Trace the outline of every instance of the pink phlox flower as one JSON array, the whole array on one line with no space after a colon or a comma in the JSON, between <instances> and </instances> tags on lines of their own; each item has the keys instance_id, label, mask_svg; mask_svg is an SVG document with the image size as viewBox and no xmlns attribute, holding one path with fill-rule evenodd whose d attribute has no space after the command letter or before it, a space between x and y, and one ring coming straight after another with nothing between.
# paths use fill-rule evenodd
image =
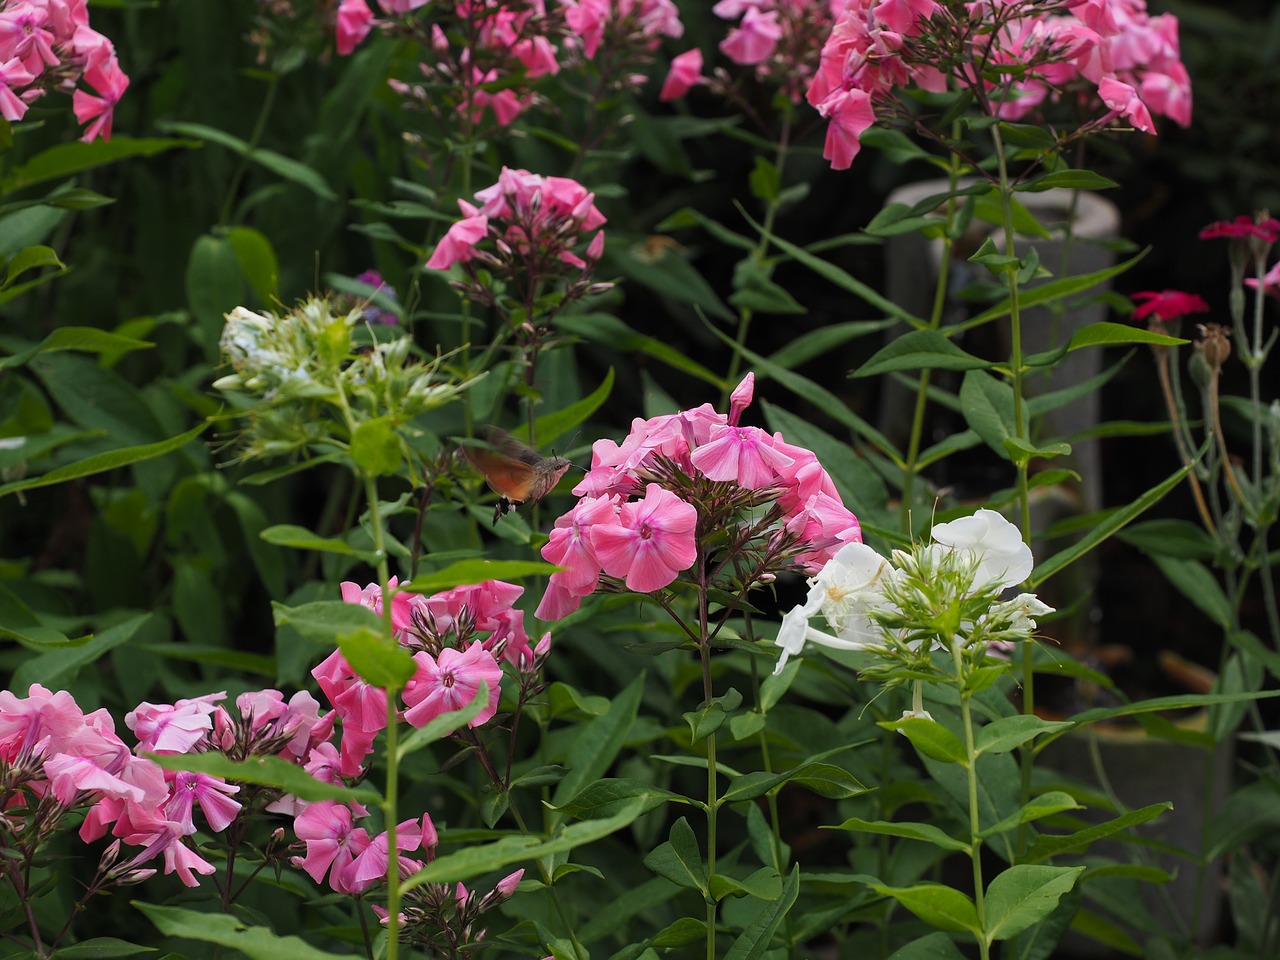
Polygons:
<instances>
[{"instance_id":1,"label":"pink phlox flower","mask_svg":"<svg viewBox=\"0 0 1280 960\"><path fill-rule=\"evenodd\" d=\"M1131 313L1132 320L1141 320L1153 315L1160 320L1169 320L1192 313L1205 312L1209 310L1207 303L1197 295L1175 290L1137 292L1130 296L1138 304Z\"/></svg>"},{"instance_id":2,"label":"pink phlox flower","mask_svg":"<svg viewBox=\"0 0 1280 960\"><path fill-rule=\"evenodd\" d=\"M339 56L349 56L354 50L367 36L372 28L374 16L372 11L364 0L341 0L337 11L336 22L336 48Z\"/></svg>"},{"instance_id":3,"label":"pink phlox flower","mask_svg":"<svg viewBox=\"0 0 1280 960\"><path fill-rule=\"evenodd\" d=\"M370 733L376 733L385 727L387 715L386 691L381 688L369 684L360 677L343 657L340 650L336 650L311 672L344 724L344 735L349 727Z\"/></svg>"},{"instance_id":4,"label":"pink phlox flower","mask_svg":"<svg viewBox=\"0 0 1280 960\"><path fill-rule=\"evenodd\" d=\"M788 516L784 529L799 543L810 548L793 556L793 563L814 574L845 544L862 542L860 525L856 518L838 498L819 491L808 497L801 508Z\"/></svg>"},{"instance_id":5,"label":"pink phlox flower","mask_svg":"<svg viewBox=\"0 0 1280 960\"><path fill-rule=\"evenodd\" d=\"M13 57L0 64L0 113L9 123L21 120L30 106L16 93L34 81L34 75L28 71L19 57Z\"/></svg>"},{"instance_id":6,"label":"pink phlox flower","mask_svg":"<svg viewBox=\"0 0 1280 960\"><path fill-rule=\"evenodd\" d=\"M53 48L58 38L47 29L49 22L46 4L40 3L17 2L6 6L0 13L0 61L19 57L30 74L39 75L45 68L58 65L60 60Z\"/></svg>"},{"instance_id":7,"label":"pink phlox flower","mask_svg":"<svg viewBox=\"0 0 1280 960\"><path fill-rule=\"evenodd\" d=\"M611 576L625 578L628 589L640 593L648 593L669 585L680 572L689 568L696 557L695 530L698 512L694 506L654 482L646 486L645 499L621 504L617 521L593 525L591 529L592 544L605 572Z\"/></svg>"},{"instance_id":8,"label":"pink phlox flower","mask_svg":"<svg viewBox=\"0 0 1280 960\"><path fill-rule=\"evenodd\" d=\"M378 880L386 876L389 858L387 833L383 832L372 838L369 843L352 861L346 872L346 882L358 892L363 892ZM398 824L396 842L397 850L402 853L418 849L422 841L422 834L415 819ZM408 876L421 867L418 862L400 855L398 859L401 876Z\"/></svg>"},{"instance_id":9,"label":"pink phlox flower","mask_svg":"<svg viewBox=\"0 0 1280 960\"><path fill-rule=\"evenodd\" d=\"M1144 132L1154 134L1155 126L1148 109L1132 86L1112 77L1104 77L1099 84L1099 94L1104 102L1112 111L1129 119L1136 128Z\"/></svg>"},{"instance_id":10,"label":"pink phlox flower","mask_svg":"<svg viewBox=\"0 0 1280 960\"><path fill-rule=\"evenodd\" d=\"M737 27L731 30L724 40L720 43L719 48L730 60L742 65L756 65L767 59L774 51L783 32L776 10L763 11L755 7L747 7L744 12L742 19Z\"/></svg>"},{"instance_id":11,"label":"pink phlox flower","mask_svg":"<svg viewBox=\"0 0 1280 960\"><path fill-rule=\"evenodd\" d=\"M327 800L310 804L294 821L294 832L306 845L306 856L292 858L293 865L301 867L316 883L322 883L327 873L331 888L340 893L355 893L346 875L351 863L371 842L365 829L353 826L352 810L336 801Z\"/></svg>"},{"instance_id":12,"label":"pink phlox flower","mask_svg":"<svg viewBox=\"0 0 1280 960\"><path fill-rule=\"evenodd\" d=\"M1168 117L1184 128L1190 126L1192 115L1192 102L1190 78L1182 62L1173 62L1163 71L1147 71L1139 83L1140 96L1152 111Z\"/></svg>"},{"instance_id":13,"label":"pink phlox flower","mask_svg":"<svg viewBox=\"0 0 1280 960\"><path fill-rule=\"evenodd\" d=\"M251 730L256 731L283 716L287 709L280 691L271 689L241 693L236 699L236 706L242 718L248 723Z\"/></svg>"},{"instance_id":14,"label":"pink phlox flower","mask_svg":"<svg viewBox=\"0 0 1280 960\"><path fill-rule=\"evenodd\" d=\"M565 24L577 37L581 45L583 55L588 59L594 59L604 35L606 23L610 13L610 0L561 0Z\"/></svg>"},{"instance_id":15,"label":"pink phlox flower","mask_svg":"<svg viewBox=\"0 0 1280 960\"><path fill-rule=\"evenodd\" d=\"M509 87L503 87L493 90L484 89L483 84L494 84L503 79L496 68L486 72L473 68L473 80L476 85L469 101L471 123L480 124L486 109L491 111L499 126L507 127L533 103L532 94L522 97ZM464 109L469 105L464 103L459 109Z\"/></svg>"},{"instance_id":16,"label":"pink phlox flower","mask_svg":"<svg viewBox=\"0 0 1280 960\"><path fill-rule=\"evenodd\" d=\"M773 485L780 479L780 472L793 463L791 458L773 448L771 435L757 427L747 427L723 425L714 430L708 443L699 447L691 456L692 464L708 479L719 481L731 481L749 489L759 489Z\"/></svg>"},{"instance_id":17,"label":"pink phlox flower","mask_svg":"<svg viewBox=\"0 0 1280 960\"><path fill-rule=\"evenodd\" d=\"M658 38L663 36L674 39L681 37L684 30L677 7L672 0L618 0L618 5L624 16L634 11L638 13L641 34L650 39L649 49L656 49L659 42Z\"/></svg>"},{"instance_id":18,"label":"pink phlox flower","mask_svg":"<svg viewBox=\"0 0 1280 960\"><path fill-rule=\"evenodd\" d=\"M894 33L905 34L912 32L919 32L919 20L929 18L940 8L936 0L880 0L874 5L873 12L878 21Z\"/></svg>"},{"instance_id":19,"label":"pink phlox flower","mask_svg":"<svg viewBox=\"0 0 1280 960\"><path fill-rule=\"evenodd\" d=\"M341 759L338 747L331 743L325 742L313 746L302 765L303 769L313 777L321 782L339 785L343 784L343 776L341 770ZM291 794L285 794L264 808L270 813L279 813L295 818L309 803ZM360 804L352 802L351 806L357 818L367 816L367 810Z\"/></svg>"},{"instance_id":20,"label":"pink phlox flower","mask_svg":"<svg viewBox=\"0 0 1280 960\"><path fill-rule=\"evenodd\" d=\"M383 600L381 588L378 583L371 583L362 588L356 583L347 581L340 584L342 599L346 602L364 605L381 617L383 613ZM392 591L392 601L391 622L393 631L398 635L409 625L412 613L412 594L396 590L399 578L392 576L388 581L388 589Z\"/></svg>"},{"instance_id":21,"label":"pink phlox flower","mask_svg":"<svg viewBox=\"0 0 1280 960\"><path fill-rule=\"evenodd\" d=\"M39 684L31 684L26 699L21 699L8 690L0 690L0 760L10 763L35 751L37 744L44 743L44 749L53 753L62 752L62 748L84 725L84 715L72 695L65 691L53 692Z\"/></svg>"},{"instance_id":22,"label":"pink phlox flower","mask_svg":"<svg viewBox=\"0 0 1280 960\"><path fill-rule=\"evenodd\" d=\"M692 87L705 82L702 73L704 62L702 50L694 48L678 55L672 59L669 71L659 94L659 100L670 101L684 97Z\"/></svg>"},{"instance_id":23,"label":"pink phlox flower","mask_svg":"<svg viewBox=\"0 0 1280 960\"><path fill-rule=\"evenodd\" d=\"M544 621L553 621L563 619L579 609L581 600L595 589L584 590L567 587L556 579L554 573L548 583L542 598L535 612L535 616Z\"/></svg>"},{"instance_id":24,"label":"pink phlox flower","mask_svg":"<svg viewBox=\"0 0 1280 960\"><path fill-rule=\"evenodd\" d=\"M141 802L144 798L143 791L108 772L88 758L60 753L48 757L43 764L44 773L49 779L49 789L58 802L68 807L74 805L83 793L95 793L102 797L125 799Z\"/></svg>"},{"instance_id":25,"label":"pink phlox flower","mask_svg":"<svg viewBox=\"0 0 1280 960\"><path fill-rule=\"evenodd\" d=\"M597 587L601 567L592 544L591 529L595 524L617 522L619 501L617 496L585 497L577 502L572 510L557 519L547 542L540 551L543 559L564 568L552 575L557 583L576 591L592 592Z\"/></svg>"},{"instance_id":26,"label":"pink phlox flower","mask_svg":"<svg viewBox=\"0 0 1280 960\"><path fill-rule=\"evenodd\" d=\"M829 122L823 155L831 164L834 169L848 169L861 148L860 136L875 123L875 115L870 95L862 90L855 89L835 93L819 106L819 111Z\"/></svg>"},{"instance_id":27,"label":"pink phlox flower","mask_svg":"<svg viewBox=\"0 0 1280 960\"><path fill-rule=\"evenodd\" d=\"M1212 239L1216 238L1239 239L1255 238L1268 243L1273 243L1280 238L1280 220L1270 217L1259 219L1243 214L1230 221L1217 221L1203 228L1199 235L1200 239Z\"/></svg>"},{"instance_id":28,"label":"pink phlox flower","mask_svg":"<svg viewBox=\"0 0 1280 960\"><path fill-rule=\"evenodd\" d=\"M97 92L97 97L79 89L75 90L73 97L73 110L78 122L82 124L89 123L80 139L84 142L90 142L100 136L105 140L110 139L115 108L129 86L129 78L120 68L117 60L113 57L86 69L83 79Z\"/></svg>"},{"instance_id":29,"label":"pink phlox flower","mask_svg":"<svg viewBox=\"0 0 1280 960\"><path fill-rule=\"evenodd\" d=\"M212 715L217 708L217 702L226 696L225 690L196 698L180 699L174 705L143 703L125 715L125 723L138 739L137 751L179 754L191 752L213 729Z\"/></svg>"},{"instance_id":30,"label":"pink phlox flower","mask_svg":"<svg viewBox=\"0 0 1280 960\"><path fill-rule=\"evenodd\" d=\"M712 8L713 14L722 19L735 19L739 17L748 9L759 9L771 5L774 0L720 0Z\"/></svg>"},{"instance_id":31,"label":"pink phlox flower","mask_svg":"<svg viewBox=\"0 0 1280 960\"><path fill-rule=\"evenodd\" d=\"M212 875L217 869L182 841L186 834L182 824L168 820L161 813L144 810L136 805L129 805L112 831L126 843L145 847L144 852L134 859L140 864L158 853L163 853L166 874L176 873L183 884L191 888L200 885L196 875Z\"/></svg>"},{"instance_id":32,"label":"pink phlox flower","mask_svg":"<svg viewBox=\"0 0 1280 960\"><path fill-rule=\"evenodd\" d=\"M332 734L337 714L331 711L321 716L321 705L308 691L300 690L291 697L285 711L277 720L277 725L282 734L291 733L291 738L282 751L282 755L299 761L307 758L314 749L328 741Z\"/></svg>"},{"instance_id":33,"label":"pink phlox flower","mask_svg":"<svg viewBox=\"0 0 1280 960\"><path fill-rule=\"evenodd\" d=\"M488 234L488 217L482 216L467 217L452 224L426 263L426 269L444 270L456 263L470 261L476 254L475 246Z\"/></svg>"},{"instance_id":34,"label":"pink phlox flower","mask_svg":"<svg viewBox=\"0 0 1280 960\"><path fill-rule=\"evenodd\" d=\"M732 392L730 398L730 409L727 419L728 426L737 426L740 420L741 415L752 401L754 393L754 373L749 371Z\"/></svg>"},{"instance_id":35,"label":"pink phlox flower","mask_svg":"<svg viewBox=\"0 0 1280 960\"><path fill-rule=\"evenodd\" d=\"M172 797L163 809L166 818L182 824L185 834L194 833L193 810L197 804L213 832L222 832L235 818L243 806L230 797L239 792L240 786L227 783L219 777L188 771L171 771L167 775L172 787Z\"/></svg>"},{"instance_id":36,"label":"pink phlox flower","mask_svg":"<svg viewBox=\"0 0 1280 960\"><path fill-rule=\"evenodd\" d=\"M468 725L474 727L485 724L496 712L500 694L501 667L480 642L476 641L464 651L448 648L441 650L438 660L423 650L413 655L419 669L406 685L402 697L408 708L404 713L405 722L420 728L442 714L458 710L468 705L474 698L482 681L488 685L488 703Z\"/></svg>"},{"instance_id":37,"label":"pink phlox flower","mask_svg":"<svg viewBox=\"0 0 1280 960\"><path fill-rule=\"evenodd\" d=\"M515 892L524 874L524 869L520 869L505 877L496 884L495 891L504 897L510 898Z\"/></svg>"},{"instance_id":38,"label":"pink phlox flower","mask_svg":"<svg viewBox=\"0 0 1280 960\"><path fill-rule=\"evenodd\" d=\"M386 14L403 16L431 2L431 0L377 0L380 7Z\"/></svg>"},{"instance_id":39,"label":"pink phlox flower","mask_svg":"<svg viewBox=\"0 0 1280 960\"><path fill-rule=\"evenodd\" d=\"M75 55L83 64L85 70L104 64L116 58L115 47L109 38L89 27L86 19L83 23L76 22L72 33L71 48Z\"/></svg>"},{"instance_id":40,"label":"pink phlox flower","mask_svg":"<svg viewBox=\"0 0 1280 960\"><path fill-rule=\"evenodd\" d=\"M1253 277L1244 279L1244 283L1256 291L1260 290L1265 294L1272 297L1280 298L1280 262L1276 262L1265 274L1260 285L1258 279Z\"/></svg>"},{"instance_id":41,"label":"pink phlox flower","mask_svg":"<svg viewBox=\"0 0 1280 960\"><path fill-rule=\"evenodd\" d=\"M107 795L98 800L87 813L78 833L84 842L92 842L112 830L118 836L122 835L114 828L126 820L126 811L130 808L137 808L144 811L157 811L168 799L170 794L164 771L153 760L131 756L121 769L114 773L120 781L137 789L142 796L135 800L133 795Z\"/></svg>"}]
</instances>

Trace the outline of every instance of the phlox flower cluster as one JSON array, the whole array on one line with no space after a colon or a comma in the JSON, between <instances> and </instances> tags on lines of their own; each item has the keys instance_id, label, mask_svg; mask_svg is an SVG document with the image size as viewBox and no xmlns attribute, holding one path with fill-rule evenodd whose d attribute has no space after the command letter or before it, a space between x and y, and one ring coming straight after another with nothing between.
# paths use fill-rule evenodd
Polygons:
<instances>
[{"instance_id":1,"label":"phlox flower cluster","mask_svg":"<svg viewBox=\"0 0 1280 960\"><path fill-rule=\"evenodd\" d=\"M664 37L679 38L685 32L674 0L558 0L566 28L564 46L572 56L595 63L606 87L618 89L642 86L647 77L638 71L648 63Z\"/></svg>"},{"instance_id":2,"label":"phlox flower cluster","mask_svg":"<svg viewBox=\"0 0 1280 960\"><path fill-rule=\"evenodd\" d=\"M859 138L886 111L892 111L897 92L911 86L938 93L950 88L969 90L986 114L1017 120L1050 101L1087 108L1078 136L1120 119L1145 132L1156 133L1152 113L1164 115L1185 126L1191 115L1190 80L1180 58L1177 19L1170 14L1149 15L1145 0L987 0L966 3L948 0L850 0L824 45L819 69L806 98L829 122L824 156L838 169L847 168L860 149Z\"/></svg>"},{"instance_id":3,"label":"phlox flower cluster","mask_svg":"<svg viewBox=\"0 0 1280 960\"><path fill-rule=\"evenodd\" d=\"M11 123L23 119L31 105L53 89L72 95L73 110L79 123L87 124L81 140L110 139L115 107L129 86L129 79L120 67L112 41L90 27L87 0L0 0L0 116ZM83 80L93 93L77 86Z\"/></svg>"},{"instance_id":4,"label":"phlox flower cluster","mask_svg":"<svg viewBox=\"0 0 1280 960\"><path fill-rule=\"evenodd\" d=\"M357 326L367 318L359 306L345 312L337 311L328 299L313 297L284 314L258 313L239 306L227 315L220 346L231 372L214 381L214 388L225 392L245 413L242 441L246 457L296 454L323 443L349 442L351 426L389 416L402 434L414 431L413 417L453 400L465 385L444 380L438 375L439 361L424 362L415 358L412 338L407 335L358 348L353 339ZM413 463L420 459L404 449L406 462Z\"/></svg>"},{"instance_id":5,"label":"phlox flower cluster","mask_svg":"<svg viewBox=\"0 0 1280 960\"><path fill-rule=\"evenodd\" d=\"M457 284L467 297L481 303L496 304L501 291L494 288L495 281L507 288L512 302L530 308L538 296L564 280L566 300L606 288L590 282L591 274L604 249L603 216L594 204L594 195L575 180L503 167L497 183L476 193L473 203L461 199L457 202L464 216L450 227L426 263L427 269L444 270L461 263L468 278ZM526 319L532 319L532 310L526 310Z\"/></svg>"},{"instance_id":6,"label":"phlox flower cluster","mask_svg":"<svg viewBox=\"0 0 1280 960\"><path fill-rule=\"evenodd\" d=\"M752 399L754 379L750 373L733 393L729 414L717 412L708 404L671 415L633 420L631 431L621 444L605 438L594 443L591 469L573 491L580 498L572 510L558 519L541 556L564 568L552 575L536 615L542 619L558 619L577 609L582 598L594 592L605 578L638 594L663 590L702 559L697 576L742 593L788 567L817 570L844 544L862 540L857 519L843 505L832 480L812 453L760 428L740 425L739 418ZM715 538L714 548L703 545Z\"/></svg>"},{"instance_id":7,"label":"phlox flower cluster","mask_svg":"<svg viewBox=\"0 0 1280 960\"><path fill-rule=\"evenodd\" d=\"M712 9L717 16L734 24L719 45L720 52L736 65L749 68L761 82L778 88L793 104L801 101L819 65L819 51L844 6L844 0L719 0ZM675 58L663 92L664 100L682 96L693 85L709 82L713 88L729 88L729 73L718 71L709 79L699 76L702 65L701 52L694 50Z\"/></svg>"},{"instance_id":8,"label":"phlox flower cluster","mask_svg":"<svg viewBox=\"0 0 1280 960\"><path fill-rule=\"evenodd\" d=\"M1029 639L1036 627L1035 618L1053 610L1028 592L1001 602L1003 591L1024 581L1032 571L1033 559L1016 526L994 511L981 509L971 516L933 526L929 543L884 557L863 543L851 543L841 548L810 581L808 597L784 616L776 641L781 653L775 672L780 673L791 657L801 655L810 644L831 649L874 652L889 666L904 665L927 670L929 652L956 646L967 657L980 663L993 643L1000 648ZM824 630L811 624L820 614L828 629Z\"/></svg>"}]
</instances>

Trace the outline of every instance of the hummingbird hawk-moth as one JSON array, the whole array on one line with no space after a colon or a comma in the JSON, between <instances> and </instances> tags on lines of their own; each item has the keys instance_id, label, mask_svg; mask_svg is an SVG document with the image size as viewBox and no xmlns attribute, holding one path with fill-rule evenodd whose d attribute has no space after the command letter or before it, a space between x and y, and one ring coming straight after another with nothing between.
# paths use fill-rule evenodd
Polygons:
<instances>
[{"instance_id":1,"label":"hummingbird hawk-moth","mask_svg":"<svg viewBox=\"0 0 1280 960\"><path fill-rule=\"evenodd\" d=\"M461 448L468 462L485 478L487 485L499 495L493 520L494 524L515 506L538 501L553 489L571 465L571 461L560 456L544 457L534 449L497 428L485 427L481 433L489 447L466 446Z\"/></svg>"}]
</instances>

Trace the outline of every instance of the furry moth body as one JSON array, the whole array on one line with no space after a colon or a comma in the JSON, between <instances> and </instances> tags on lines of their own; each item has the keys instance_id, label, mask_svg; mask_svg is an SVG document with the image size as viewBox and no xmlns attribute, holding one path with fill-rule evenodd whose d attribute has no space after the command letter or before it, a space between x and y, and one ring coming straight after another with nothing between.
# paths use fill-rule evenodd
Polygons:
<instances>
[{"instance_id":1,"label":"furry moth body","mask_svg":"<svg viewBox=\"0 0 1280 960\"><path fill-rule=\"evenodd\" d=\"M494 524L515 506L538 501L553 489L571 465L571 461L563 457L543 457L534 449L496 428L487 427L481 432L489 448L468 446L462 448L464 455L473 468L483 475L488 486L498 494L500 498L495 508Z\"/></svg>"}]
</instances>

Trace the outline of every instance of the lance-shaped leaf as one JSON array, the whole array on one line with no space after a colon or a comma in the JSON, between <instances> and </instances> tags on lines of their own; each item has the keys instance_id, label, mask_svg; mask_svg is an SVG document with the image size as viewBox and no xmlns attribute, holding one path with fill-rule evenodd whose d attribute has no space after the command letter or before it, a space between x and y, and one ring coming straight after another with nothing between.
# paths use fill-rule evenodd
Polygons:
<instances>
[{"instance_id":1,"label":"lance-shaped leaf","mask_svg":"<svg viewBox=\"0 0 1280 960\"><path fill-rule=\"evenodd\" d=\"M1061 867L1043 865L1017 864L1006 869L992 880L987 889L984 900L984 910L986 925L984 936L988 944L994 941L1009 939L1048 916L1057 905L1061 897L1072 889L1078 876L1085 870L1085 866Z\"/></svg>"},{"instance_id":2,"label":"lance-shaped leaf","mask_svg":"<svg viewBox=\"0 0 1280 960\"><path fill-rule=\"evenodd\" d=\"M214 943L242 953L253 960L344 960L350 955L330 953L312 946L296 936L279 936L264 926L250 926L233 914L221 911L205 912L133 901L133 906L146 915L161 933L168 937Z\"/></svg>"},{"instance_id":3,"label":"lance-shaped leaf","mask_svg":"<svg viewBox=\"0 0 1280 960\"><path fill-rule=\"evenodd\" d=\"M881 895L891 897L922 920L941 930L955 932L971 932L977 936L982 935L974 902L965 894L945 885L933 883L923 883L908 887L891 887L872 883L871 888Z\"/></svg>"},{"instance_id":4,"label":"lance-shaped leaf","mask_svg":"<svg viewBox=\"0 0 1280 960\"><path fill-rule=\"evenodd\" d=\"M300 767L278 756L264 756L242 761L233 761L221 753L209 752L201 754L151 754L151 759L164 769L202 773L229 781L273 787L310 802L336 800L344 803L357 802L375 804L381 804L381 795L370 786L350 787L318 780Z\"/></svg>"}]
</instances>

